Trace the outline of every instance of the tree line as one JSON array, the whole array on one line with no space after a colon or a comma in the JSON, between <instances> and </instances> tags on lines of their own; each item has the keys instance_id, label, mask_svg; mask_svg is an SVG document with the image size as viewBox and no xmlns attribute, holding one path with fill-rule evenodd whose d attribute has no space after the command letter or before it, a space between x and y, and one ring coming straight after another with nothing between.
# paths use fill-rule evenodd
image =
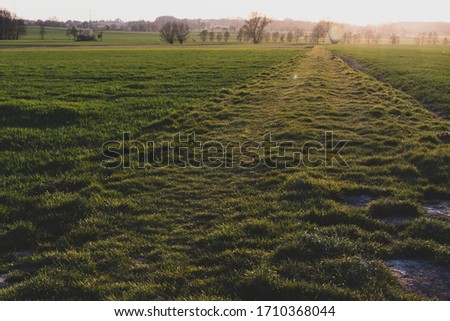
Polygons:
<instances>
[{"instance_id":1,"label":"tree line","mask_svg":"<svg viewBox=\"0 0 450 321\"><path fill-rule=\"evenodd\" d=\"M0 9L0 40L18 40L22 36L26 34L26 26L24 20L17 18L17 16L9 11Z\"/></svg>"},{"instance_id":2,"label":"tree line","mask_svg":"<svg viewBox=\"0 0 450 321\"><path fill-rule=\"evenodd\" d=\"M271 23L270 19L255 12L251 14L250 18L246 20L244 25L239 32L249 41L251 41L256 44L261 43L265 34L264 29ZM188 40L189 32L189 28L186 22L178 21L169 21L164 24L160 31L160 38L167 43L172 44L176 42L176 39L181 44ZM223 38L226 43L230 37L230 33L228 31L222 34L221 32L217 33L204 30L200 34L200 38L204 43L208 38L211 42L215 40L221 42Z\"/></svg>"},{"instance_id":3,"label":"tree line","mask_svg":"<svg viewBox=\"0 0 450 321\"><path fill-rule=\"evenodd\" d=\"M415 43L418 45L426 45L424 44L432 45L436 45L440 43L438 33L434 31L432 32L422 32L416 35L414 39ZM445 37L443 41L444 46L445 45L449 45L449 41L447 37Z\"/></svg>"}]
</instances>

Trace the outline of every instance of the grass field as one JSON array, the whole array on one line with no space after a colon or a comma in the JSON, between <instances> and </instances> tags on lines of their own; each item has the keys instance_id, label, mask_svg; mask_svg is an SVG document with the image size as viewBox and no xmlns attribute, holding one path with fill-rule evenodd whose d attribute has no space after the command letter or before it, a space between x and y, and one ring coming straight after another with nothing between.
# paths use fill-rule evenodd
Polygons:
<instances>
[{"instance_id":1,"label":"grass field","mask_svg":"<svg viewBox=\"0 0 450 321\"><path fill-rule=\"evenodd\" d=\"M39 27L30 26L27 28L27 32L20 40L10 41L2 41L0 44L0 48L22 48L45 47L61 47L74 46L79 47L118 46L140 46L161 44L159 37L159 33L154 33L111 31L103 31L103 41L96 41L80 42L74 41L72 37L66 36L66 28L48 27L45 28L46 33L44 36L44 40L41 39ZM96 35L99 31L95 31Z\"/></svg>"},{"instance_id":2,"label":"grass field","mask_svg":"<svg viewBox=\"0 0 450 321\"><path fill-rule=\"evenodd\" d=\"M450 77L450 46L441 46L337 46L334 50L355 59L364 66L367 71L379 79L389 83L395 87L409 94L421 102L427 107L445 117L450 118L450 93L449 89Z\"/></svg>"},{"instance_id":3,"label":"grass field","mask_svg":"<svg viewBox=\"0 0 450 321\"><path fill-rule=\"evenodd\" d=\"M445 269L450 262L448 221L426 215L422 204L428 200L450 200L450 150L447 139L435 135L449 130L449 121L435 116L413 98L397 88L393 74L398 63L382 70L382 58L371 49L336 48L339 52L359 60L384 77L387 84L348 66L341 58L323 46L312 48L178 48L174 49L118 48L11 50L0 51L0 252L0 273L9 285L0 287L0 299L41 300L220 300L405 300L434 298L428 294L405 288L385 262L396 259L422 260ZM120 138L125 130L139 141L166 139L178 132L197 134L198 139L230 142L261 139L268 132L277 141L322 141L326 131L333 131L336 138L350 141L341 154L350 167L332 166L285 168L154 168L138 169L134 160L130 169L101 168L103 142ZM404 48L395 49L410 58L411 78L419 84L435 79L437 84L445 84L447 75L438 70L447 56L413 47L412 52L422 51L431 57L424 68L438 72L425 74L422 82L412 70L417 56ZM350 199L370 198L368 206L352 206ZM428 103L446 102L445 94ZM424 86L433 96L434 85ZM398 57L386 48L386 57ZM390 217L405 219L398 225Z\"/></svg>"}]
</instances>

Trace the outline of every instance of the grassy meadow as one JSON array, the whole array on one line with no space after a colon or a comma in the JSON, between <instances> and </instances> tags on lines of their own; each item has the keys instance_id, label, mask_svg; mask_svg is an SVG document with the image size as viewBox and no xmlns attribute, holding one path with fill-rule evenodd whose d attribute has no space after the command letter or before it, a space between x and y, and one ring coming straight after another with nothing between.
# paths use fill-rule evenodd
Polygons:
<instances>
[{"instance_id":1,"label":"grassy meadow","mask_svg":"<svg viewBox=\"0 0 450 321\"><path fill-rule=\"evenodd\" d=\"M411 95L430 109L449 119L450 117L450 93L449 89L450 77L450 46L391 46L387 45L381 46L341 46L332 49L340 53L356 60L363 66L365 70L377 78Z\"/></svg>"},{"instance_id":2,"label":"grassy meadow","mask_svg":"<svg viewBox=\"0 0 450 321\"><path fill-rule=\"evenodd\" d=\"M449 121L428 111L420 102L441 113L448 109L448 71L448 52L431 48L371 46L287 46L278 48L250 46L213 47L193 46L180 48L116 47L44 48L32 49L36 42L30 40L30 48L0 50L0 273L6 285L0 287L0 300L421 300L440 298L406 288L385 262L396 259L422 260L444 269L450 264L450 226L444 218L426 215L423 205L430 200L450 200L450 151L448 137L436 136L449 130ZM269 132L276 141L322 141L325 131L333 131L336 138L350 141L341 153L349 167L335 166L280 168L137 168L137 156L128 169L102 168L102 144L107 140L120 139L125 131L140 141L166 139L178 132L197 134L197 139L228 142L260 139ZM356 60L367 68L369 75L353 68L341 59L342 54ZM116 45L143 41L140 33L135 39L117 40ZM357 207L351 200L368 197L368 203ZM400 218L399 225L390 218Z\"/></svg>"}]
</instances>

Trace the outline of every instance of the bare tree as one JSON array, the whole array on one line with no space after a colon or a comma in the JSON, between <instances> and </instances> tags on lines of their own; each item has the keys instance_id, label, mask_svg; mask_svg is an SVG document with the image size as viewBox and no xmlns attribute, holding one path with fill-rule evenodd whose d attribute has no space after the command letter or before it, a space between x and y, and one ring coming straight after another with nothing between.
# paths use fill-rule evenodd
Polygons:
<instances>
[{"instance_id":1,"label":"bare tree","mask_svg":"<svg viewBox=\"0 0 450 321\"><path fill-rule=\"evenodd\" d=\"M279 32L273 32L272 34L272 38L273 42L274 42L276 43L280 37L280 36Z\"/></svg>"},{"instance_id":2,"label":"bare tree","mask_svg":"<svg viewBox=\"0 0 450 321\"><path fill-rule=\"evenodd\" d=\"M312 31L311 36L313 43L318 44L319 44L319 40L322 39L323 43L328 31L325 29L325 25L319 22L319 23L316 24Z\"/></svg>"},{"instance_id":3,"label":"bare tree","mask_svg":"<svg viewBox=\"0 0 450 321\"><path fill-rule=\"evenodd\" d=\"M230 37L230 32L228 31L227 30L224 34L224 41L227 42L228 42L228 41Z\"/></svg>"},{"instance_id":4,"label":"bare tree","mask_svg":"<svg viewBox=\"0 0 450 321\"><path fill-rule=\"evenodd\" d=\"M206 30L202 30L200 33L200 38L202 42L205 42L208 36L208 31Z\"/></svg>"},{"instance_id":5,"label":"bare tree","mask_svg":"<svg viewBox=\"0 0 450 321\"><path fill-rule=\"evenodd\" d=\"M175 23L175 31L176 37L179 43L182 44L187 41L188 37L190 33L188 24L181 22L177 22L179 23Z\"/></svg>"},{"instance_id":6,"label":"bare tree","mask_svg":"<svg viewBox=\"0 0 450 321\"><path fill-rule=\"evenodd\" d=\"M282 42L282 44L285 40L285 34L280 34L280 42Z\"/></svg>"},{"instance_id":7,"label":"bare tree","mask_svg":"<svg viewBox=\"0 0 450 321\"><path fill-rule=\"evenodd\" d=\"M295 42L298 43L300 42L300 39L303 35L304 37L304 33L303 29L297 28L295 31Z\"/></svg>"},{"instance_id":8,"label":"bare tree","mask_svg":"<svg viewBox=\"0 0 450 321\"><path fill-rule=\"evenodd\" d=\"M289 31L287 35L287 40L290 44L293 40L294 38L294 33L291 31Z\"/></svg>"},{"instance_id":9,"label":"bare tree","mask_svg":"<svg viewBox=\"0 0 450 321\"><path fill-rule=\"evenodd\" d=\"M431 32L430 31L427 35L427 43L429 46L432 42L433 33Z\"/></svg>"},{"instance_id":10,"label":"bare tree","mask_svg":"<svg viewBox=\"0 0 450 321\"><path fill-rule=\"evenodd\" d=\"M244 29L240 28L237 35L237 40L240 42L244 41L243 40L243 30Z\"/></svg>"},{"instance_id":11,"label":"bare tree","mask_svg":"<svg viewBox=\"0 0 450 321\"><path fill-rule=\"evenodd\" d=\"M326 34L327 34L329 39L332 44L336 44L338 41L332 34L331 32L333 28L334 25L336 24L330 21L322 20L318 23L322 25L322 28ZM323 36L323 42L325 42L324 40L325 37Z\"/></svg>"},{"instance_id":12,"label":"bare tree","mask_svg":"<svg viewBox=\"0 0 450 321\"><path fill-rule=\"evenodd\" d=\"M223 37L223 36L222 32L218 32L216 37L218 42L221 42Z\"/></svg>"},{"instance_id":13,"label":"bare tree","mask_svg":"<svg viewBox=\"0 0 450 321\"><path fill-rule=\"evenodd\" d=\"M42 41L43 39L44 41L45 33L46 35L46 30L45 25L40 25L40 29L39 33Z\"/></svg>"},{"instance_id":14,"label":"bare tree","mask_svg":"<svg viewBox=\"0 0 450 321\"><path fill-rule=\"evenodd\" d=\"M418 45L422 44L421 43L421 34L419 33L414 39L415 43Z\"/></svg>"},{"instance_id":15,"label":"bare tree","mask_svg":"<svg viewBox=\"0 0 450 321\"><path fill-rule=\"evenodd\" d=\"M175 42L176 38L176 22L168 22L164 24L160 30L160 39L170 44L172 44Z\"/></svg>"},{"instance_id":16,"label":"bare tree","mask_svg":"<svg viewBox=\"0 0 450 321\"><path fill-rule=\"evenodd\" d=\"M346 44L350 44L352 40L353 37L352 32L348 31L349 32L344 32L343 36L342 37L342 43Z\"/></svg>"},{"instance_id":17,"label":"bare tree","mask_svg":"<svg viewBox=\"0 0 450 321\"><path fill-rule=\"evenodd\" d=\"M394 45L399 44L400 42L400 37L395 33L393 33L390 37L390 43Z\"/></svg>"},{"instance_id":18,"label":"bare tree","mask_svg":"<svg viewBox=\"0 0 450 321\"><path fill-rule=\"evenodd\" d=\"M381 40L381 35L379 34L375 34L372 39L372 43L375 44L379 44L380 38Z\"/></svg>"},{"instance_id":19,"label":"bare tree","mask_svg":"<svg viewBox=\"0 0 450 321\"><path fill-rule=\"evenodd\" d=\"M372 41L373 36L374 38L374 32L371 28L367 27L365 31L364 37L365 37L367 44L370 44Z\"/></svg>"},{"instance_id":20,"label":"bare tree","mask_svg":"<svg viewBox=\"0 0 450 321\"><path fill-rule=\"evenodd\" d=\"M210 42L213 42L215 37L215 34L212 30L209 34L209 38Z\"/></svg>"},{"instance_id":21,"label":"bare tree","mask_svg":"<svg viewBox=\"0 0 450 321\"><path fill-rule=\"evenodd\" d=\"M355 44L359 44L361 40L361 35L358 33L354 34L353 35L353 43Z\"/></svg>"},{"instance_id":22,"label":"bare tree","mask_svg":"<svg viewBox=\"0 0 450 321\"><path fill-rule=\"evenodd\" d=\"M270 32L265 32L264 36L264 40L266 43L270 42L271 36Z\"/></svg>"},{"instance_id":23,"label":"bare tree","mask_svg":"<svg viewBox=\"0 0 450 321\"><path fill-rule=\"evenodd\" d=\"M174 44L175 40L182 44L187 41L189 34L189 28L187 24L183 22L171 21L166 22L160 30L160 38L164 41L170 44Z\"/></svg>"},{"instance_id":24,"label":"bare tree","mask_svg":"<svg viewBox=\"0 0 450 321\"><path fill-rule=\"evenodd\" d=\"M264 29L271 23L271 20L265 16L260 15L259 13L253 12L248 20L246 20L243 29L243 35L250 40L255 44L257 44L261 42L263 38L264 33Z\"/></svg>"},{"instance_id":25,"label":"bare tree","mask_svg":"<svg viewBox=\"0 0 450 321\"><path fill-rule=\"evenodd\" d=\"M438 33L434 31L433 33L432 31L432 44L435 45L439 43L439 40Z\"/></svg>"}]
</instances>

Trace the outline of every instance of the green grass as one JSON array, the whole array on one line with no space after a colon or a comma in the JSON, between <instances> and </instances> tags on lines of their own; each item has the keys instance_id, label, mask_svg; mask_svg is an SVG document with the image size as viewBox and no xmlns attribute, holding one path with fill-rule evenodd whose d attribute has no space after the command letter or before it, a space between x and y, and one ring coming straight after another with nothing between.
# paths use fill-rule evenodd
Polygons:
<instances>
[{"instance_id":1,"label":"green grass","mask_svg":"<svg viewBox=\"0 0 450 321\"><path fill-rule=\"evenodd\" d=\"M0 171L1 179L0 208L0 275L6 275L9 286L0 289L0 299L41 300L255 300L406 300L427 298L406 291L383 261L394 258L426 259L446 267L450 261L448 224L436 218L425 218L420 205L426 198L450 198L450 151L447 143L437 138L435 133L448 130L448 121L434 117L410 96L349 67L337 56L320 47L312 49L219 48L30 50L0 51ZM225 141L259 140L269 131L277 141L290 140L300 144L312 140L322 140L325 130L334 131L336 137L351 141L342 153L350 167L225 169L187 168L104 169L100 167L102 143L120 137L125 130L141 141L167 138L179 131L186 133L197 132L197 139ZM348 195L372 195L376 200L367 207L345 206ZM393 214L418 218L395 226L382 219Z\"/></svg>"},{"instance_id":2,"label":"green grass","mask_svg":"<svg viewBox=\"0 0 450 321\"><path fill-rule=\"evenodd\" d=\"M0 41L0 48L15 48L38 47L49 47L86 46L90 47L107 46L137 46L162 44L159 38L159 33L155 32L134 32L112 31L103 31L103 41L96 41L80 42L74 41L72 37L66 36L66 28L50 27L45 28L46 33L43 40L41 39L40 32L40 27L32 26L28 26L26 35L23 36L20 40L10 41ZM96 30L95 35L101 31Z\"/></svg>"},{"instance_id":3,"label":"green grass","mask_svg":"<svg viewBox=\"0 0 450 321\"><path fill-rule=\"evenodd\" d=\"M441 45L435 46L391 46L387 45L377 46L347 46L342 45L333 47L333 50L357 60L366 68L368 72L376 77L409 94L421 102L432 110L448 118L450 117L450 92L448 89L450 81L450 46L445 46Z\"/></svg>"},{"instance_id":4,"label":"green grass","mask_svg":"<svg viewBox=\"0 0 450 321\"><path fill-rule=\"evenodd\" d=\"M236 47L240 48L245 47L254 47L251 42L241 42L237 41L237 33L232 33L228 42L222 41L219 43L215 37L212 43L208 38L205 42L201 41L198 31L191 31L187 42L182 45L177 43L173 45L169 45L161 40L158 32L142 32L93 30L95 34L103 32L103 41L74 41L72 37L66 37L66 28L52 27L45 27L46 33L42 41L40 34L40 27L34 26L28 26L26 34L20 40L8 41L0 41L0 49L15 48L31 48L76 47L115 47L119 46L123 47L166 46L171 48L180 46L211 47L215 48L226 47ZM258 46L263 47L271 47L278 48L295 47L299 45L298 43L283 43L279 42L275 43L271 42L267 43L263 42Z\"/></svg>"}]
</instances>

